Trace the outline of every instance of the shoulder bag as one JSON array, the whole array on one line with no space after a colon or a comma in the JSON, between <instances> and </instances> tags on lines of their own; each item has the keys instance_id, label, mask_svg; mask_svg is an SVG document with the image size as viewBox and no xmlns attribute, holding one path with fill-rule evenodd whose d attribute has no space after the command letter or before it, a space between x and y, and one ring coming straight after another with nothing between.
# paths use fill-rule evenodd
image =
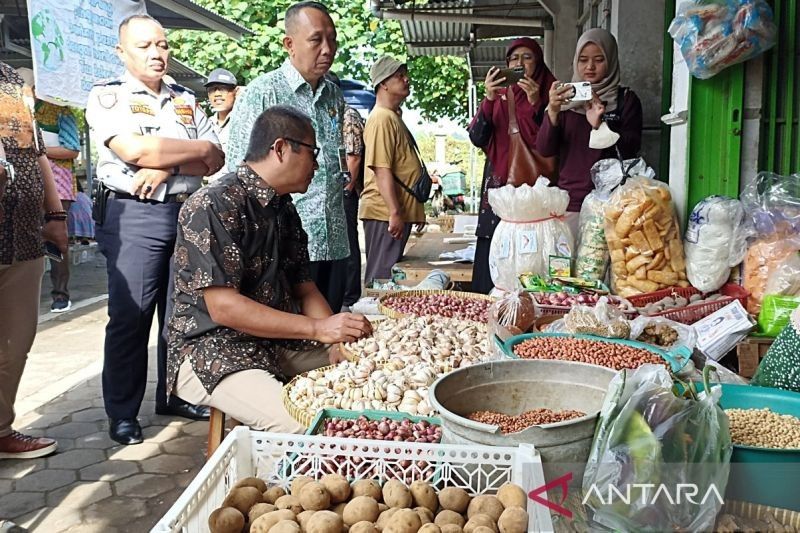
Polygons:
<instances>
[{"instance_id":1,"label":"shoulder bag","mask_svg":"<svg viewBox=\"0 0 800 533\"><path fill-rule=\"evenodd\" d=\"M509 137L509 163L507 184L518 186L524 184L533 185L540 176L551 177L555 174L554 158L546 158L542 156L534 149L527 146L521 134L517 120L513 89L509 87L507 94L509 117L508 133Z\"/></svg>"}]
</instances>

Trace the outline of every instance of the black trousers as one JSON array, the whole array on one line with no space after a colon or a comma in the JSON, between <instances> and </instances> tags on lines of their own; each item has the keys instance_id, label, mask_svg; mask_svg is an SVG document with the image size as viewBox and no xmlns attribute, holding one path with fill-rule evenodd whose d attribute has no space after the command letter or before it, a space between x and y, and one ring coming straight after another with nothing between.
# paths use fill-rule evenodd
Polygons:
<instances>
[{"instance_id":1,"label":"black trousers","mask_svg":"<svg viewBox=\"0 0 800 533\"><path fill-rule=\"evenodd\" d=\"M339 313L343 305L345 290L347 273L347 258L343 259L330 261L313 261L309 263L311 277L326 300L334 313Z\"/></svg>"},{"instance_id":2,"label":"black trousers","mask_svg":"<svg viewBox=\"0 0 800 533\"><path fill-rule=\"evenodd\" d=\"M178 213L182 203L157 203L115 198L111 195L107 203L104 223L97 225L96 236L101 251L107 259L108 285L108 309L109 321L106 327L102 380L105 409L110 419L135 418L139 411L147 383L148 343L150 329L155 313L159 324L157 403L166 402L166 355L165 318L173 287L172 260L177 230Z\"/></svg>"},{"instance_id":3,"label":"black trousers","mask_svg":"<svg viewBox=\"0 0 800 533\"><path fill-rule=\"evenodd\" d=\"M350 307L360 299L362 290L361 279L361 254L358 237L358 218L359 198L356 192L352 191L344 191L344 207L351 255L346 261L344 305Z\"/></svg>"},{"instance_id":4,"label":"black trousers","mask_svg":"<svg viewBox=\"0 0 800 533\"><path fill-rule=\"evenodd\" d=\"M473 292L488 294L494 287L493 281L490 274L489 263L489 255L490 251L491 237L480 237L477 239L471 287Z\"/></svg>"}]
</instances>

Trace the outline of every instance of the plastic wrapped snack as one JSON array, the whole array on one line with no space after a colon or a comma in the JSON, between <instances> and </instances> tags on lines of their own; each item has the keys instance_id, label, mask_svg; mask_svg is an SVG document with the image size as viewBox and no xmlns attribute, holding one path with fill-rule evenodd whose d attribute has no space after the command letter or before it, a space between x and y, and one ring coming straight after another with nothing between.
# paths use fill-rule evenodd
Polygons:
<instances>
[{"instance_id":1,"label":"plastic wrapped snack","mask_svg":"<svg viewBox=\"0 0 800 533\"><path fill-rule=\"evenodd\" d=\"M489 328L490 338L498 332L500 326L513 335L525 333L531 328L536 318L536 312L533 299L527 291L520 290L507 293L501 298L492 303L489 309Z\"/></svg>"},{"instance_id":2,"label":"plastic wrapped snack","mask_svg":"<svg viewBox=\"0 0 800 533\"><path fill-rule=\"evenodd\" d=\"M712 292L721 288L729 279L732 267L741 263L747 250L747 239L750 233L745 212L742 203L738 200L722 196L711 196L697 204L690 216L685 236L686 274L691 285L703 292Z\"/></svg>"},{"instance_id":3,"label":"plastic wrapped snack","mask_svg":"<svg viewBox=\"0 0 800 533\"><path fill-rule=\"evenodd\" d=\"M785 296L800 296L800 253L791 253L777 266L774 273L770 275L766 285L766 294Z\"/></svg>"},{"instance_id":4,"label":"plastic wrapped snack","mask_svg":"<svg viewBox=\"0 0 800 533\"><path fill-rule=\"evenodd\" d=\"M491 206L500 219L491 242L489 260L490 273L495 286L505 292L522 288L519 276L525 273L547 275L550 256L571 257L574 248L572 235L568 226L561 218L566 211L569 201L568 192L554 187L549 187L549 179L539 178L533 187L524 184L518 187L508 186L489 190L488 197Z\"/></svg>"},{"instance_id":5,"label":"plastic wrapped snack","mask_svg":"<svg viewBox=\"0 0 800 533\"><path fill-rule=\"evenodd\" d=\"M670 25L668 31L681 50L683 56L692 75L701 79L710 78L729 66L748 60L775 46L777 31L770 6L763 0L720 0L713 2L706 0L695 0L680 4L678 14Z\"/></svg>"},{"instance_id":6,"label":"plastic wrapped snack","mask_svg":"<svg viewBox=\"0 0 800 533\"><path fill-rule=\"evenodd\" d=\"M620 296L627 297L675 286L688 287L683 247L678 221L675 213L670 190L667 185L647 177L635 176L616 189L605 209L605 231L610 253L612 291Z\"/></svg>"},{"instance_id":7,"label":"plastic wrapped snack","mask_svg":"<svg viewBox=\"0 0 800 533\"><path fill-rule=\"evenodd\" d=\"M672 351L682 347L693 350L696 344L696 337L694 329L690 326L661 317L653 317L639 316L630 323L631 329L630 340L643 342Z\"/></svg>"},{"instance_id":8,"label":"plastic wrapped snack","mask_svg":"<svg viewBox=\"0 0 800 533\"><path fill-rule=\"evenodd\" d=\"M577 243L577 249L575 267L575 277L591 280L604 280L609 262L609 251L605 236L605 228L604 209L613 191L622 181L627 172L636 175L655 176L641 159L621 162L616 159L606 159L598 162L592 167L591 174L595 189L586 196L581 208L579 223L579 233L576 237Z\"/></svg>"},{"instance_id":9,"label":"plastic wrapped snack","mask_svg":"<svg viewBox=\"0 0 800 533\"><path fill-rule=\"evenodd\" d=\"M563 332L574 334L589 334L608 338L627 339L631 332L631 327L621 311L610 303L607 297L602 297L595 306L580 305L574 306L564 318L561 328Z\"/></svg>"}]
</instances>

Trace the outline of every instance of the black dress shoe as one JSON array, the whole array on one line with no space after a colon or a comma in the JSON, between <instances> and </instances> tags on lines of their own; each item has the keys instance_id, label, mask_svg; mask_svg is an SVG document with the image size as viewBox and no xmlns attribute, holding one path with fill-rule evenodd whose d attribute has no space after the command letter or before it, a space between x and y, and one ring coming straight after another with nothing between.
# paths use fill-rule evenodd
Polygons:
<instances>
[{"instance_id":1,"label":"black dress shoe","mask_svg":"<svg viewBox=\"0 0 800 533\"><path fill-rule=\"evenodd\" d=\"M157 406L155 410L157 415L177 416L193 420L208 420L210 416L210 408L207 406L191 404L175 396L170 396L166 405Z\"/></svg>"},{"instance_id":2,"label":"black dress shoe","mask_svg":"<svg viewBox=\"0 0 800 533\"><path fill-rule=\"evenodd\" d=\"M137 419L109 419L110 426L109 429L109 435L112 440L124 445L130 445L142 443L143 441L142 431Z\"/></svg>"}]
</instances>

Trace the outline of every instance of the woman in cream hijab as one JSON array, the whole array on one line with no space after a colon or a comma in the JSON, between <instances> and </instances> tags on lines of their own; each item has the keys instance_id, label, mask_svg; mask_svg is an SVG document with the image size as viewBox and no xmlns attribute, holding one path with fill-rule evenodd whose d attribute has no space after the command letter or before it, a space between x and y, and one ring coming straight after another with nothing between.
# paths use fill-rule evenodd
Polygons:
<instances>
[{"instance_id":1,"label":"woman in cream hijab","mask_svg":"<svg viewBox=\"0 0 800 533\"><path fill-rule=\"evenodd\" d=\"M573 62L573 82L590 82L594 98L588 102L571 101L572 87L556 80L551 86L546 118L543 122L537 138L537 150L544 156L558 156L559 162L558 186L570 193L569 211L574 214L569 216L568 221L573 229L577 229L577 217L584 198L594 187L590 174L591 167L600 159L621 157L625 159L636 157L641 147L642 123L642 106L640 100L632 90L621 85L617 43L612 34L603 29L595 28L584 33L578 41Z\"/></svg>"}]
</instances>

